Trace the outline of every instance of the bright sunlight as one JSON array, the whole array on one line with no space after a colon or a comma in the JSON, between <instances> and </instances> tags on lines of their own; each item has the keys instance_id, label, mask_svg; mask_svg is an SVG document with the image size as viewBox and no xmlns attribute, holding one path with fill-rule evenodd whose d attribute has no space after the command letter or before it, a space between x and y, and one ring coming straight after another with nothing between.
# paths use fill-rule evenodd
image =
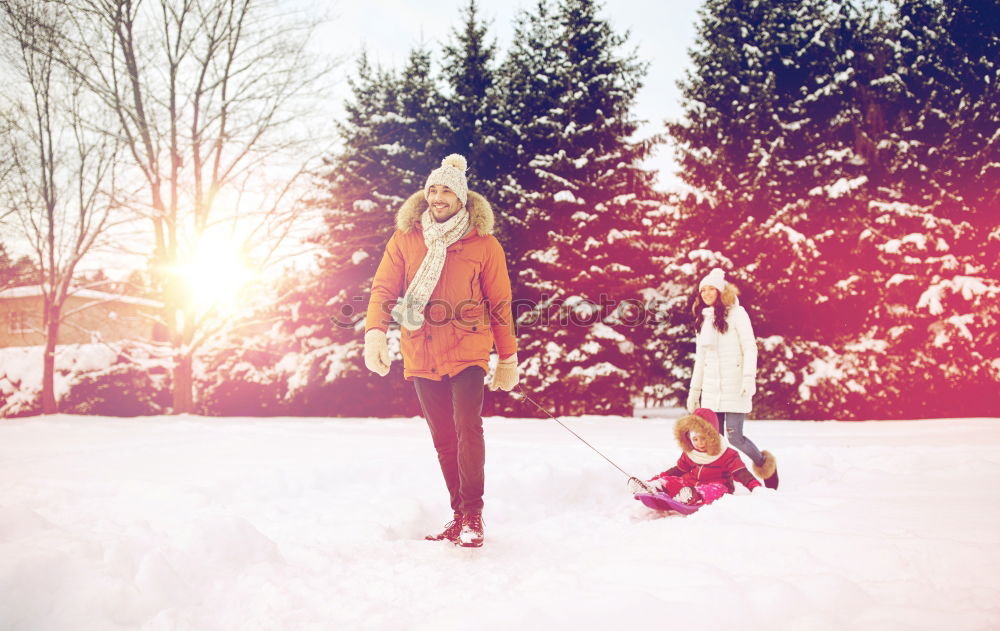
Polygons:
<instances>
[{"instance_id":1,"label":"bright sunlight","mask_svg":"<svg viewBox=\"0 0 1000 631\"><path fill-rule=\"evenodd\" d=\"M238 310L240 303L240 292L257 274L247 263L236 240L218 235L204 234L188 260L180 262L175 269L178 277L185 286L192 305L200 314L214 310L222 314L230 314Z\"/></svg>"}]
</instances>

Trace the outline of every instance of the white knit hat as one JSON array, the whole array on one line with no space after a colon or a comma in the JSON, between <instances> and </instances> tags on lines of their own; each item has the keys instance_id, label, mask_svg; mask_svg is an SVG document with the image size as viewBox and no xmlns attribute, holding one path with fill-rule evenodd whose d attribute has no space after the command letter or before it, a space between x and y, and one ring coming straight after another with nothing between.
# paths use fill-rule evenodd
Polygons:
<instances>
[{"instance_id":1,"label":"white knit hat","mask_svg":"<svg viewBox=\"0 0 1000 631\"><path fill-rule=\"evenodd\" d=\"M720 268L713 268L707 276L702 279L699 285L699 291L706 286L714 287L721 292L725 289L726 282L724 276L724 271Z\"/></svg>"},{"instance_id":2,"label":"white knit hat","mask_svg":"<svg viewBox=\"0 0 1000 631\"><path fill-rule=\"evenodd\" d=\"M424 191L426 200L428 189L433 185L444 185L451 189L465 206L468 195L468 186L465 172L467 168L467 160L459 154L450 154L442 160L440 167L432 171L426 182Z\"/></svg>"}]
</instances>

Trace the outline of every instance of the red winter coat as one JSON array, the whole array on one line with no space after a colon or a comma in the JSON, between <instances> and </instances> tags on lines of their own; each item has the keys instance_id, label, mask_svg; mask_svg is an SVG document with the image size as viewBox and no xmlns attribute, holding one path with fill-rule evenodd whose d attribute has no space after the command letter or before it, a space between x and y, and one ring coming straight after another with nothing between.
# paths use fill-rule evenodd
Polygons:
<instances>
[{"instance_id":1,"label":"red winter coat","mask_svg":"<svg viewBox=\"0 0 1000 631\"><path fill-rule=\"evenodd\" d=\"M761 486L761 482L754 477L746 468L737 451L729 446L716 461L703 465L695 463L686 452L681 455L676 466L653 477L651 481L670 476L679 477L690 485L702 484L715 482L724 484L729 492L733 492L735 488L734 480L739 480L748 490Z\"/></svg>"}]
</instances>

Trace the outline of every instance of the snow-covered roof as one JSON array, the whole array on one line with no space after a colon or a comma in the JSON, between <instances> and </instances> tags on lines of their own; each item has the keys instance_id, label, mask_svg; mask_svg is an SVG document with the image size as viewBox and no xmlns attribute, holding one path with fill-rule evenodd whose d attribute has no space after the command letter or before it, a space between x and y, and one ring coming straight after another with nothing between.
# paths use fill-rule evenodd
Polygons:
<instances>
[{"instance_id":1,"label":"snow-covered roof","mask_svg":"<svg viewBox=\"0 0 1000 631\"><path fill-rule=\"evenodd\" d=\"M119 294L115 294L87 289L76 289L69 292L69 296L99 301L112 301L155 308L162 308L162 303L153 300ZM0 299L14 298L37 297L42 296L42 287L38 285L31 285L8 288L0 291Z\"/></svg>"}]
</instances>

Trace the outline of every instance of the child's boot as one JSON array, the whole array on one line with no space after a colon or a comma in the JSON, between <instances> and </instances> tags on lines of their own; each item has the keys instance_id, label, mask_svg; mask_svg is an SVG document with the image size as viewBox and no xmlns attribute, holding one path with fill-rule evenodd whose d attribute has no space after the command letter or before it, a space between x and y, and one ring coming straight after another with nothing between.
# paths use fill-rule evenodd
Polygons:
<instances>
[{"instance_id":1,"label":"child's boot","mask_svg":"<svg viewBox=\"0 0 1000 631\"><path fill-rule=\"evenodd\" d=\"M693 487L688 486L680 489L674 498L676 500L685 504L692 505L699 504L702 498L699 492Z\"/></svg>"}]
</instances>

